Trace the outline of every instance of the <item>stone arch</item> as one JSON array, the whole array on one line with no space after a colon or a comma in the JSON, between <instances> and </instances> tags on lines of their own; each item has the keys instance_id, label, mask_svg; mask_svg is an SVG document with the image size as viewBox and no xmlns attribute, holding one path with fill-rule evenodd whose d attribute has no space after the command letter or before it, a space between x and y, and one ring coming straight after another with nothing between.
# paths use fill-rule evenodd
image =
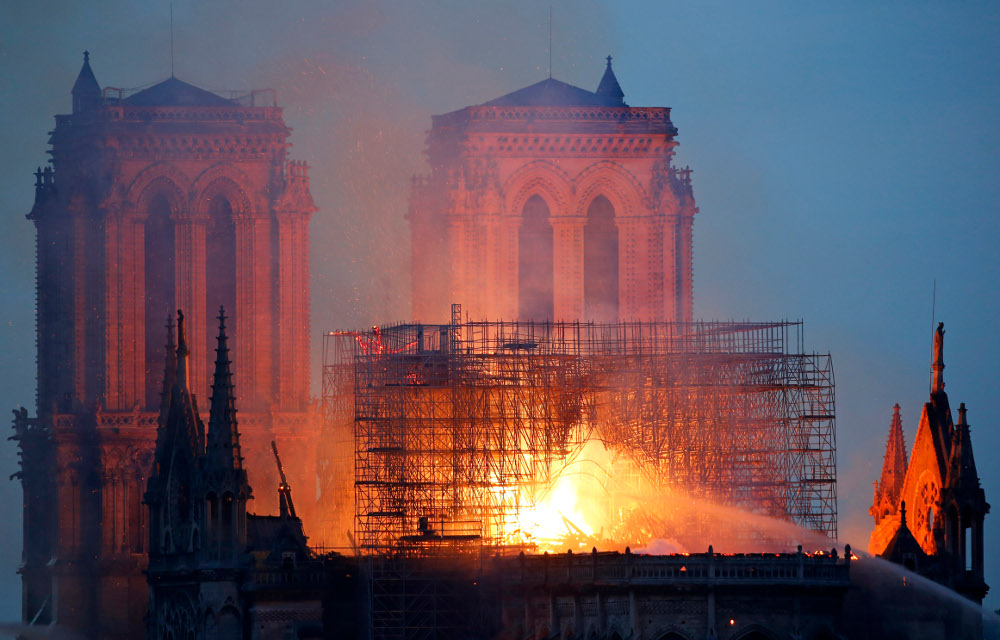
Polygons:
<instances>
[{"instance_id":1,"label":"stone arch","mask_svg":"<svg viewBox=\"0 0 1000 640\"><path fill-rule=\"evenodd\" d=\"M148 474L149 467L144 455L147 451L130 447L126 455L128 459L127 465L123 470L123 477L127 487L126 504L126 532L125 543L132 553L145 553L148 533L147 532L149 514L143 498L146 487L145 479Z\"/></svg>"},{"instance_id":2,"label":"stone arch","mask_svg":"<svg viewBox=\"0 0 1000 640\"><path fill-rule=\"evenodd\" d=\"M188 551L193 552L198 550L202 547L201 532L197 522L193 522L190 529L190 535L188 545Z\"/></svg>"},{"instance_id":3,"label":"stone arch","mask_svg":"<svg viewBox=\"0 0 1000 640\"><path fill-rule=\"evenodd\" d=\"M163 198L169 210L169 215L174 216L184 211L188 207L188 202L181 185L171 178L165 175L158 175L145 184L142 190L138 192L134 201L136 211L141 215L149 216L153 213L149 210L156 198Z\"/></svg>"},{"instance_id":4,"label":"stone arch","mask_svg":"<svg viewBox=\"0 0 1000 640\"><path fill-rule=\"evenodd\" d=\"M736 640L777 640L777 636L773 632L758 624L752 624L740 629L737 633L732 636Z\"/></svg>"},{"instance_id":5,"label":"stone arch","mask_svg":"<svg viewBox=\"0 0 1000 640\"><path fill-rule=\"evenodd\" d=\"M197 630L197 625L199 621L197 601L187 592L174 592L160 602L161 616L160 621L161 631L173 631L173 637L177 639L193 637Z\"/></svg>"},{"instance_id":6,"label":"stone arch","mask_svg":"<svg viewBox=\"0 0 1000 640\"><path fill-rule=\"evenodd\" d=\"M545 201L552 216L564 215L568 212L571 201L572 185L570 178L561 168L548 161L539 160L524 165L512 174L503 184L504 204L504 211L510 215L519 216L526 202L532 197L537 195Z\"/></svg>"},{"instance_id":7,"label":"stone arch","mask_svg":"<svg viewBox=\"0 0 1000 640\"><path fill-rule=\"evenodd\" d=\"M555 238L552 222L552 209L540 195L532 195L524 204L519 212L522 218L518 231L518 319L528 321L541 321L554 319L555 284L555 264L554 260Z\"/></svg>"},{"instance_id":8,"label":"stone arch","mask_svg":"<svg viewBox=\"0 0 1000 640\"><path fill-rule=\"evenodd\" d=\"M219 507L220 511L218 537L221 549L223 553L231 552L234 539L235 528L238 521L238 514L235 512L239 504L232 492L228 489L220 496Z\"/></svg>"},{"instance_id":9,"label":"stone arch","mask_svg":"<svg viewBox=\"0 0 1000 640\"><path fill-rule=\"evenodd\" d=\"M159 405L162 379L164 334L163 319L176 307L175 232L175 219L190 207L185 192L189 179L170 163L162 162L146 168L133 181L129 197L139 215L143 216L144 231L143 293L144 336L145 378L144 404L148 410Z\"/></svg>"},{"instance_id":10,"label":"stone arch","mask_svg":"<svg viewBox=\"0 0 1000 640\"><path fill-rule=\"evenodd\" d=\"M253 214L254 210L248 190L249 178L239 170L226 164L218 164L205 172L195 181L194 210L205 222L205 291L206 313L210 318L221 305L233 319L238 314L237 300L239 285L238 279L238 258L237 251L240 219ZM204 340L204 353L212 355L216 340L210 331L199 339ZM211 380L214 358L205 358L205 375Z\"/></svg>"},{"instance_id":11,"label":"stone arch","mask_svg":"<svg viewBox=\"0 0 1000 640\"><path fill-rule=\"evenodd\" d=\"M196 213L203 215L212 215L213 200L223 198L231 205L233 216L241 216L251 214L255 211L251 199L245 187L238 182L227 176L221 176L214 179L196 194L194 201L194 209Z\"/></svg>"},{"instance_id":12,"label":"stone arch","mask_svg":"<svg viewBox=\"0 0 1000 640\"><path fill-rule=\"evenodd\" d=\"M689 636L677 629L672 627L662 631L661 631L659 635L653 635L658 640L690 640Z\"/></svg>"},{"instance_id":13,"label":"stone arch","mask_svg":"<svg viewBox=\"0 0 1000 640\"><path fill-rule=\"evenodd\" d=\"M204 171L193 181L190 191L194 211L199 214L208 214L211 197L222 194L231 204L235 215L251 214L260 208L254 201L251 188L253 181L244 171L231 164L223 162L214 165Z\"/></svg>"},{"instance_id":14,"label":"stone arch","mask_svg":"<svg viewBox=\"0 0 1000 640\"><path fill-rule=\"evenodd\" d=\"M119 479L127 463L126 454L124 450L119 447L115 447L104 453L104 470L107 480L111 481Z\"/></svg>"},{"instance_id":15,"label":"stone arch","mask_svg":"<svg viewBox=\"0 0 1000 640\"><path fill-rule=\"evenodd\" d=\"M127 188L126 194L127 200L142 211L142 206L151 195L155 195L158 191L168 195L171 208L176 212L184 210L188 204L188 200L185 194L190 183L190 179L181 170L171 163L163 161L151 165L145 168L134 177Z\"/></svg>"},{"instance_id":16,"label":"stone arch","mask_svg":"<svg viewBox=\"0 0 1000 640\"><path fill-rule=\"evenodd\" d=\"M218 638L237 640L243 637L241 617L239 610L233 606L228 604L223 606L216 617Z\"/></svg>"},{"instance_id":17,"label":"stone arch","mask_svg":"<svg viewBox=\"0 0 1000 640\"><path fill-rule=\"evenodd\" d=\"M644 190L638 179L630 172L617 163L605 160L590 165L579 174L574 181L575 187L575 197L572 209L572 215L585 215L588 207L599 196L604 196L615 208L616 218L640 215L644 212Z\"/></svg>"},{"instance_id":18,"label":"stone arch","mask_svg":"<svg viewBox=\"0 0 1000 640\"><path fill-rule=\"evenodd\" d=\"M206 547L209 548L213 556L217 555L217 545L219 538L219 531L221 515L219 511L221 502L218 495L213 491L209 491L205 497L205 504L206 508L205 519L205 537Z\"/></svg>"},{"instance_id":19,"label":"stone arch","mask_svg":"<svg viewBox=\"0 0 1000 640\"><path fill-rule=\"evenodd\" d=\"M586 217L583 229L583 273L584 319L602 323L615 322L619 319L620 267L620 230L616 220L616 208L604 195L598 195L590 203L584 212Z\"/></svg>"}]
</instances>

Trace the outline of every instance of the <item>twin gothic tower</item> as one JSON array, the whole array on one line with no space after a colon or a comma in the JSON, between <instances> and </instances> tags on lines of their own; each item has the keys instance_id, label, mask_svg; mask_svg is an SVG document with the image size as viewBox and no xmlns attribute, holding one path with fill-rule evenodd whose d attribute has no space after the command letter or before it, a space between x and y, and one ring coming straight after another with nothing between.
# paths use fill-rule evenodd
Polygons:
<instances>
[{"instance_id":1,"label":"twin gothic tower","mask_svg":"<svg viewBox=\"0 0 1000 640\"><path fill-rule=\"evenodd\" d=\"M209 319L220 306L230 312L234 369L225 391L240 408L244 486L277 486L267 444L274 439L293 461L289 481L300 488L299 511L308 531L319 532L318 519L327 516L316 499L317 469L335 476L322 457L320 420L309 396L309 222L314 211L306 165L288 160L290 131L269 90L225 98L172 77L138 92L100 88L87 56L72 91L73 113L57 116L50 140L51 165L36 173L36 201L28 217L36 225L38 389L35 417L23 408L15 412L15 438L21 450L24 505L23 620L59 624L93 637L137 637L143 633L147 600L146 569L160 571L159 552L195 534L164 525L170 491L153 459L165 414L183 408L164 384L164 324L178 307L187 313L184 378L193 416L210 393L215 348ZM696 210L688 171L671 166L676 133L668 108L627 107L610 59L595 93L550 78L487 103L435 117L427 143L431 174L414 180L409 213L412 234L413 310L416 320L444 318L451 302L461 302L473 317L528 320L687 321L692 317L692 224ZM275 511L264 491L254 508Z\"/></svg>"},{"instance_id":2,"label":"twin gothic tower","mask_svg":"<svg viewBox=\"0 0 1000 640\"><path fill-rule=\"evenodd\" d=\"M288 160L290 130L271 92L253 92L227 99L173 77L136 93L100 88L86 56L72 91L73 113L57 116L50 140L51 165L36 174L36 199L29 216L37 232L37 343L38 389L35 418L22 408L15 414L15 437L21 449L24 504L23 616L38 623L54 622L99 637L139 637L144 631L149 520L143 498L152 465L163 386L164 324L178 307L188 314L186 384L195 400L208 401L215 348L211 319L221 305L232 315L234 376L250 480L258 486L278 486L268 444L273 439L297 461L290 480L305 491L316 486L316 445L320 420L309 396L309 220L314 211L305 164ZM266 512L278 508L273 494L266 491L255 507ZM307 521L312 516L310 495L301 495L300 510Z\"/></svg>"},{"instance_id":3,"label":"twin gothic tower","mask_svg":"<svg viewBox=\"0 0 1000 640\"><path fill-rule=\"evenodd\" d=\"M458 301L473 319L500 319L615 322L620 320L685 321L692 320L692 225L696 211L689 171L671 166L676 133L668 108L628 107L608 57L607 67L595 93L551 78L485 103L434 117L426 145L431 174L414 180L409 214L412 236L413 314L416 320L435 322L446 318L449 303Z\"/></svg>"}]
</instances>

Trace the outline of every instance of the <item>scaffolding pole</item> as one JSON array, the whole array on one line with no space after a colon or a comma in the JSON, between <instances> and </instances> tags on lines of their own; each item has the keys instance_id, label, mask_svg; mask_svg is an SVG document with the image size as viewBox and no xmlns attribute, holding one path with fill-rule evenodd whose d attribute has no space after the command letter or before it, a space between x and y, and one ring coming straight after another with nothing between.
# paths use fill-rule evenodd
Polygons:
<instances>
[{"instance_id":1,"label":"scaffolding pole","mask_svg":"<svg viewBox=\"0 0 1000 640\"><path fill-rule=\"evenodd\" d=\"M833 538L837 535L835 440L835 387L830 355L804 353L801 322L588 323L464 322L456 305L449 325L405 324L327 335L324 364L324 402L327 417L328 469L349 481L329 481L332 504L345 505L344 493L353 490L354 539L359 552L371 558L373 629L415 629L428 614L427 586L413 572L414 558L463 557L473 569L494 554L524 548L519 516L543 495L559 462L574 458L589 440L597 437L615 457L613 480L620 487L642 483L788 521ZM691 532L698 534L698 513L686 514Z\"/></svg>"}]
</instances>

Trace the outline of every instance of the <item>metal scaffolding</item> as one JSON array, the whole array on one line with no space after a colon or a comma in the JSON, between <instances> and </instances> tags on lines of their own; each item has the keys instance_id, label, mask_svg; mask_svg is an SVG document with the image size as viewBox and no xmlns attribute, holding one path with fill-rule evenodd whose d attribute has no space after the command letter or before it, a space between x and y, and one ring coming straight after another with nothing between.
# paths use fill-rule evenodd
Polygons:
<instances>
[{"instance_id":1,"label":"metal scaffolding","mask_svg":"<svg viewBox=\"0 0 1000 640\"><path fill-rule=\"evenodd\" d=\"M801 323L558 323L462 322L458 311L449 325L407 324L327 335L324 366L324 400L329 420L327 437L343 443L353 426L354 531L360 552L388 557L420 557L491 552L518 544L518 514L533 503L551 480L554 463L574 456L590 438L599 438L643 482L787 520L834 538L837 534L834 384L830 355L804 354ZM353 398L353 423L348 419L348 400Z\"/></svg>"},{"instance_id":2,"label":"metal scaffolding","mask_svg":"<svg viewBox=\"0 0 1000 640\"><path fill-rule=\"evenodd\" d=\"M354 526L354 433L355 391L353 361L360 335L357 331L327 334L324 343L324 364L322 384L322 402L324 425L318 445L318 487L317 498L321 517L318 538L322 546L343 548L353 544L352 537Z\"/></svg>"}]
</instances>

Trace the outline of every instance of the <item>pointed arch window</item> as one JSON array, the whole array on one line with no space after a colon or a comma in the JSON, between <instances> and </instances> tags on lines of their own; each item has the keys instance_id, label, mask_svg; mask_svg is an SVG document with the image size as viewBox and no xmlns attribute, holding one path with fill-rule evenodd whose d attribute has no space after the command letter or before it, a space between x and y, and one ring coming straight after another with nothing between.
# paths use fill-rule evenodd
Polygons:
<instances>
[{"instance_id":1,"label":"pointed arch window","mask_svg":"<svg viewBox=\"0 0 1000 640\"><path fill-rule=\"evenodd\" d=\"M228 310L236 310L237 283L236 266L236 233L233 202L223 192L217 192L208 199L208 219L206 231L206 269L205 278L207 297L207 309L217 309L221 306ZM206 353L213 354L215 347L215 337L209 331L206 336ZM208 368L208 378L210 381L214 367L214 357L208 357L206 361Z\"/></svg>"},{"instance_id":2,"label":"pointed arch window","mask_svg":"<svg viewBox=\"0 0 1000 640\"><path fill-rule=\"evenodd\" d=\"M146 373L145 388L145 404L148 409L155 409L160 403L163 366L163 323L172 313L175 306L175 232L171 205L166 195L160 191L150 198L147 205L144 235L144 261L145 369Z\"/></svg>"},{"instance_id":3,"label":"pointed arch window","mask_svg":"<svg viewBox=\"0 0 1000 640\"><path fill-rule=\"evenodd\" d=\"M598 196L590 204L587 211L587 220L584 230L584 305L585 319L597 322L617 322L619 314L619 234L615 219L615 211L609 200L603 196Z\"/></svg>"},{"instance_id":4,"label":"pointed arch window","mask_svg":"<svg viewBox=\"0 0 1000 640\"><path fill-rule=\"evenodd\" d=\"M540 196L534 195L526 202L522 211L522 222L519 230L518 261L519 265L518 278L519 305L518 310L519 319L523 321L541 321L553 319L554 313L554 275L553 252L553 229L551 224L549 207Z\"/></svg>"}]
</instances>

